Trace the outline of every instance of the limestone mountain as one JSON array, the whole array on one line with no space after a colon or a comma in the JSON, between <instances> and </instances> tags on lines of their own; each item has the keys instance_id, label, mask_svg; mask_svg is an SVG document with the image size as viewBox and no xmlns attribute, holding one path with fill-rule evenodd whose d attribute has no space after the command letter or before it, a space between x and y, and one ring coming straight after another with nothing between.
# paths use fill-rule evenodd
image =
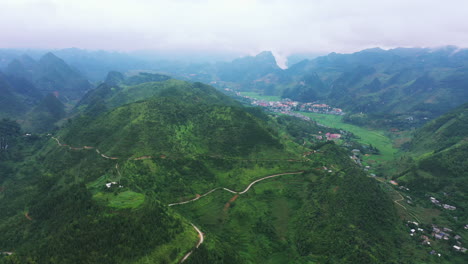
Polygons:
<instances>
[{"instance_id":1,"label":"limestone mountain","mask_svg":"<svg viewBox=\"0 0 468 264\"><path fill-rule=\"evenodd\" d=\"M50 93L55 93L59 96L61 100L65 102L78 99L88 90L93 86L79 73L61 59L49 52L41 57L37 62L28 56L24 55L10 62L6 69L6 73L19 78L23 78L33 83L44 96Z\"/></svg>"},{"instance_id":2,"label":"limestone mountain","mask_svg":"<svg viewBox=\"0 0 468 264\"><path fill-rule=\"evenodd\" d=\"M36 87L31 83L25 79L18 77L4 74L0 72L0 88L2 96L1 95L0 110L0 116L6 116L14 118L20 117L27 112L41 100L42 95Z\"/></svg>"},{"instance_id":3,"label":"limestone mountain","mask_svg":"<svg viewBox=\"0 0 468 264\"><path fill-rule=\"evenodd\" d=\"M91 84L78 73L69 66L61 59L49 52L42 57L38 62L38 67L34 74L34 80L39 89L44 93L50 93L57 92L62 99L67 100L78 100L85 92L91 88Z\"/></svg>"},{"instance_id":4,"label":"limestone mountain","mask_svg":"<svg viewBox=\"0 0 468 264\"><path fill-rule=\"evenodd\" d=\"M250 56L237 59L229 63L220 63L218 66L218 75L221 80L229 82L250 82L265 76L271 73L282 70L277 66L273 53L265 51L255 56Z\"/></svg>"},{"instance_id":5,"label":"limestone mountain","mask_svg":"<svg viewBox=\"0 0 468 264\"><path fill-rule=\"evenodd\" d=\"M351 54L338 54L334 53L311 60L304 61L293 66L287 70L288 74L293 82L285 86L293 86L282 94L297 100L303 100L305 93L305 98L310 99L322 100L353 112L361 112L369 114L379 114L408 115L419 119L436 117L461 104L465 103L468 99L468 90L466 86L468 75L468 50L460 50L455 47L448 47L437 50L425 49L407 49L401 48L389 50L373 49L365 50ZM317 76L320 82L314 79L307 80L311 73Z\"/></svg>"}]
</instances>

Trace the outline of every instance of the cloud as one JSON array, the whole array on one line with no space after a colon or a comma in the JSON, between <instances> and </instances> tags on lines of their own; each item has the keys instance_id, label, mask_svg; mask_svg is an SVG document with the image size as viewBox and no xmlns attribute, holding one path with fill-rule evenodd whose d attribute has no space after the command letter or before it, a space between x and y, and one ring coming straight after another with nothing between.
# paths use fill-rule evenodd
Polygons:
<instances>
[{"instance_id":1,"label":"cloud","mask_svg":"<svg viewBox=\"0 0 468 264\"><path fill-rule=\"evenodd\" d=\"M364 0L360 1L336 0L269 0L112 0L79 0L16 0L1 4L0 13L0 31L2 35L1 47L61 48L74 47L98 49L134 50L141 49L215 51L227 50L253 54L263 50L271 50L282 57L295 52L350 52L370 47L425 46L437 46L449 44L468 47L468 25L465 20L468 2L463 0L430 1L412 0Z\"/></svg>"}]
</instances>

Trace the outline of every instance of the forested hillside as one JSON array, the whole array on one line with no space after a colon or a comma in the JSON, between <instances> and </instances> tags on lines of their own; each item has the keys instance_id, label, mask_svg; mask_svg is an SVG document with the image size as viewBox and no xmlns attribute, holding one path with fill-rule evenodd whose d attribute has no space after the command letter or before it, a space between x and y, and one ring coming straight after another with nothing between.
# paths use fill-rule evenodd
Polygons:
<instances>
[{"instance_id":1,"label":"forested hillside","mask_svg":"<svg viewBox=\"0 0 468 264\"><path fill-rule=\"evenodd\" d=\"M413 139L408 146L409 154L411 158L408 162L407 171L403 171L399 176L399 180L406 183L416 190L436 192L450 192L454 197L459 196L459 202L465 205L465 191L468 187L468 172L466 168L468 167L468 137L468 105L465 104L461 106L437 119L430 122L416 132Z\"/></svg>"},{"instance_id":2,"label":"forested hillside","mask_svg":"<svg viewBox=\"0 0 468 264\"><path fill-rule=\"evenodd\" d=\"M110 86L109 95L102 97L102 111L94 113L90 110L96 107L96 99L80 106L65 127L52 136L22 136L12 121L4 121L4 132L12 143L2 156L7 172L0 180L1 192L0 250L15 253L0 260L35 263L146 263L150 261L161 263L177 263L191 251L186 263L228 263L275 262L268 252L277 251L280 260L289 255L292 262L325 261L346 263L383 261L388 258L397 259L398 222L391 203L375 182L367 178L340 148L333 143L303 146L296 144L309 137L294 130L289 121L273 118L257 110L246 108L207 85L170 80L129 86ZM197 231L190 224L194 224L204 232L206 242L197 245ZM104 90L102 85L86 97L93 98L92 94ZM333 247L335 239L348 242ZM350 233L341 232L341 226L348 226ZM317 130L312 123L302 128ZM249 243L254 237L262 240ZM358 247L350 246L357 240Z\"/></svg>"},{"instance_id":3,"label":"forested hillside","mask_svg":"<svg viewBox=\"0 0 468 264\"><path fill-rule=\"evenodd\" d=\"M394 153L379 165L371 163L379 156L379 150L366 151L368 147L357 135L284 112L267 113L260 108L245 106L205 83L180 81L155 72L109 72L106 79L91 90L80 74L51 53L36 61L26 56L18 57L6 67L7 74L0 75L0 88L4 94L2 117L16 118L0 121L0 233L0 263L375 263L455 263L464 259L462 253L453 250L450 243L463 243L466 200L466 104L416 130L410 142L402 145L406 152ZM231 92L253 90L263 94L275 94L301 101L317 101L345 107L350 111L342 120L363 126L392 127L404 130L424 123L465 100L464 77L464 50L448 55L449 48L431 52L425 49L367 50L350 55L335 54L299 63L286 70L280 69L269 52L224 63L182 69L177 73L191 79L211 82L222 88L231 87ZM435 224L445 224L461 235L457 241L435 242L433 249L445 252L441 260L427 254L427 246L406 234L408 220L416 220L428 230ZM456 209L436 214L427 196L447 202ZM339 132L340 138L334 140L322 135ZM383 177L394 180L400 187L391 187ZM187 70L198 70L200 74L191 75Z\"/></svg>"}]
</instances>

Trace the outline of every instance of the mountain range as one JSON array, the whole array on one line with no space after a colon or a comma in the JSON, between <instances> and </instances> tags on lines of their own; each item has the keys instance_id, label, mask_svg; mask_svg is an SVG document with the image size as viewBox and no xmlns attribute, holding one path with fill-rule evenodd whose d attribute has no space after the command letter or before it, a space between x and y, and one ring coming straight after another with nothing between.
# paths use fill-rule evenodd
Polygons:
<instances>
[{"instance_id":1,"label":"mountain range","mask_svg":"<svg viewBox=\"0 0 468 264\"><path fill-rule=\"evenodd\" d=\"M74 59L83 62L79 71L50 52L36 60L29 56L10 53L0 76L0 211L0 263L380 263L465 263L466 214L467 106L466 84L468 53L452 46L439 49L371 49L351 54L333 54L299 62L285 70L278 67L271 51L236 59L231 62L159 65L159 70L133 68L132 61L107 73L107 77L93 86L80 71L102 75L106 62L92 64L90 57ZM302 102L318 102L344 108L348 114L331 118L366 128L385 130L396 127L393 137L409 137L395 156L379 165L371 163L379 151L368 152L358 136L337 127L331 128L307 118L297 118L286 112L272 113L239 102L221 92L225 88L245 92L286 97ZM451 230L446 242L430 232L439 226ZM326 140L323 135L336 134L336 139ZM378 139L386 139L387 134L379 134Z\"/></svg>"}]
</instances>

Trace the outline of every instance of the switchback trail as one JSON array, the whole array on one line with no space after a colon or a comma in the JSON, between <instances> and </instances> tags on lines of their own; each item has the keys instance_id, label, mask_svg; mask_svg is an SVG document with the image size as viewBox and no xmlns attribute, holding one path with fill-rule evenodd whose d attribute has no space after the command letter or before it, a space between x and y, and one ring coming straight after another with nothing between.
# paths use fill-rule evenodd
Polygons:
<instances>
[{"instance_id":1,"label":"switchback trail","mask_svg":"<svg viewBox=\"0 0 468 264\"><path fill-rule=\"evenodd\" d=\"M390 187L394 192L400 196L400 199L393 200L394 203L402 207L408 214L409 215L415 219L416 221L421 222L417 216L412 212L409 210L403 205L400 202L404 200L404 198L402 194L398 191L394 189L390 186ZM373 177L373 178L382 183L388 185L386 181L382 179L376 178L378 177Z\"/></svg>"}]
</instances>

